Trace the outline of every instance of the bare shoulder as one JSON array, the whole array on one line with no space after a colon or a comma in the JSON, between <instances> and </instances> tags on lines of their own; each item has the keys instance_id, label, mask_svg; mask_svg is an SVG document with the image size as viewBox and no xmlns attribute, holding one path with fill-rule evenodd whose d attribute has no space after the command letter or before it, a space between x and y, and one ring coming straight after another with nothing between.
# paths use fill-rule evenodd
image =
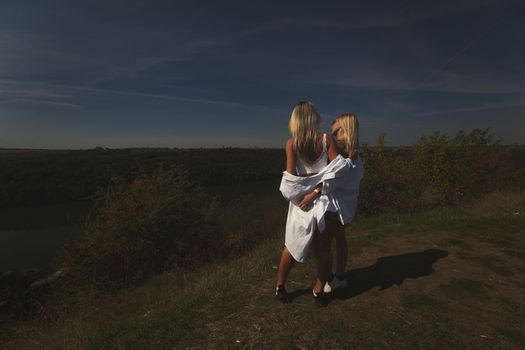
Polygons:
<instances>
[{"instance_id":1,"label":"bare shoulder","mask_svg":"<svg viewBox=\"0 0 525 350\"><path fill-rule=\"evenodd\" d=\"M296 173L296 160L295 155L293 149L293 141L294 140L290 139L286 141L286 170L287 172L295 175Z\"/></svg>"}]
</instances>

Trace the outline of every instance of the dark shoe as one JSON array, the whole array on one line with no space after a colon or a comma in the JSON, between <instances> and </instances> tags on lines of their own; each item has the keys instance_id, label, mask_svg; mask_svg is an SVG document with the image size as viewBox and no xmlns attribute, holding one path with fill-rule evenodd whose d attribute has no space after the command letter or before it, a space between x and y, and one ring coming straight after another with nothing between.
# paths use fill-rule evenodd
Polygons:
<instances>
[{"instance_id":1,"label":"dark shoe","mask_svg":"<svg viewBox=\"0 0 525 350\"><path fill-rule=\"evenodd\" d=\"M276 293L275 294L277 299L281 302L285 304L290 302L288 294L286 290L283 285L279 285L276 289Z\"/></svg>"},{"instance_id":2,"label":"dark shoe","mask_svg":"<svg viewBox=\"0 0 525 350\"><path fill-rule=\"evenodd\" d=\"M313 296L317 307L326 307L328 304L328 300L329 302L327 295L322 291L318 293L312 290Z\"/></svg>"}]
</instances>

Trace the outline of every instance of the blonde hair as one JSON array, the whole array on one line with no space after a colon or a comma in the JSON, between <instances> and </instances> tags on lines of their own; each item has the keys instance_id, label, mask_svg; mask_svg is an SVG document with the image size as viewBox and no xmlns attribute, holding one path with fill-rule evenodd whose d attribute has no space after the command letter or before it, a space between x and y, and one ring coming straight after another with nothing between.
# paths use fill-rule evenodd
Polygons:
<instances>
[{"instance_id":1,"label":"blonde hair","mask_svg":"<svg viewBox=\"0 0 525 350\"><path fill-rule=\"evenodd\" d=\"M355 114L349 113L345 113L336 118L344 134L345 144L345 152L349 155L351 151L359 149L359 123L357 118Z\"/></svg>"},{"instance_id":2,"label":"blonde hair","mask_svg":"<svg viewBox=\"0 0 525 350\"><path fill-rule=\"evenodd\" d=\"M291 115L289 123L289 129L292 136L292 141L293 149L297 156L307 163L310 164L316 160L316 152L317 136L319 133L320 117L312 102L308 101L300 101L294 108Z\"/></svg>"}]
</instances>

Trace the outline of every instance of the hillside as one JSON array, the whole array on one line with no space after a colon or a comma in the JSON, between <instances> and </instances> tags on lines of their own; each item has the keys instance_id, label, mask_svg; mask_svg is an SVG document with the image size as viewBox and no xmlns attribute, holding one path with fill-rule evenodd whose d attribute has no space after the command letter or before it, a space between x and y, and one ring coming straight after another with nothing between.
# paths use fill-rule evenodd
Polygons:
<instances>
[{"instance_id":1,"label":"hillside","mask_svg":"<svg viewBox=\"0 0 525 350\"><path fill-rule=\"evenodd\" d=\"M325 348L380 349L518 349L525 341L525 194L492 195L471 205L455 208L440 209L415 215L381 216L360 220L346 229L351 252L347 275L350 287L336 296L325 309L317 309L309 292L314 278L315 259L311 255L304 265L297 265L289 277L288 290L294 292L292 304L279 304L273 297L274 283L282 239L266 241L245 256L231 261L206 267L191 273L170 272L154 278L139 288L112 296L88 293L75 297L76 304L55 305L61 314L57 319L41 317L33 322L25 321L2 331L3 349L139 349L196 348L263 348L302 349Z\"/></svg>"}]
</instances>

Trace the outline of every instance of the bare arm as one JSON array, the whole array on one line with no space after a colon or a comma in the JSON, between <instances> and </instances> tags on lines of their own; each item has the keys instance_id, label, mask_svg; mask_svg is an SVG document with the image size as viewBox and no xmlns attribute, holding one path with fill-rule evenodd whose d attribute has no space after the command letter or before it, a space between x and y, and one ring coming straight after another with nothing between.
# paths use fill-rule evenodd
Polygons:
<instances>
[{"instance_id":1,"label":"bare arm","mask_svg":"<svg viewBox=\"0 0 525 350\"><path fill-rule=\"evenodd\" d=\"M291 174L295 175L297 174L296 169L296 156L294 152L293 153L293 148L292 139L288 139L286 145L286 171Z\"/></svg>"},{"instance_id":2,"label":"bare arm","mask_svg":"<svg viewBox=\"0 0 525 350\"><path fill-rule=\"evenodd\" d=\"M300 208L304 211L306 211L310 209L313 204L313 201L318 198L321 194L322 187L322 183L316 186L316 187L313 191L305 195L299 205Z\"/></svg>"},{"instance_id":3,"label":"bare arm","mask_svg":"<svg viewBox=\"0 0 525 350\"><path fill-rule=\"evenodd\" d=\"M331 161L335 159L339 154L338 149L332 137L330 136L331 137L327 137L327 145L328 157L329 161Z\"/></svg>"},{"instance_id":4,"label":"bare arm","mask_svg":"<svg viewBox=\"0 0 525 350\"><path fill-rule=\"evenodd\" d=\"M353 150L349 152L348 157L349 158L353 160L354 161L356 160L359 154L359 151L357 150Z\"/></svg>"}]
</instances>

